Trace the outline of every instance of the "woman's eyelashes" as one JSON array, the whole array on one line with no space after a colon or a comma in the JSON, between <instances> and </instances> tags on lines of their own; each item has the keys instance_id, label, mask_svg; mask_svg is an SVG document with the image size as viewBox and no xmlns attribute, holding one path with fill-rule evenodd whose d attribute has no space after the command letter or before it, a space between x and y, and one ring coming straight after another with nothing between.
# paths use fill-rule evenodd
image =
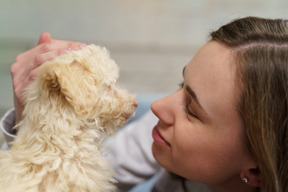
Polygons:
<instances>
[{"instance_id":1,"label":"woman's eyelashes","mask_svg":"<svg viewBox=\"0 0 288 192\"><path fill-rule=\"evenodd\" d=\"M196 115L192 112L191 111L189 108L189 106L191 103L192 102L190 98L189 99L185 99L186 101L185 100L185 105L184 110L187 115L194 118L199 119ZM180 83L179 84L179 88L182 89L184 88L184 81ZM186 95L185 97L187 97Z\"/></svg>"},{"instance_id":2,"label":"woman's eyelashes","mask_svg":"<svg viewBox=\"0 0 288 192\"><path fill-rule=\"evenodd\" d=\"M184 86L184 82L180 82L182 83L179 83L179 87L181 90Z\"/></svg>"},{"instance_id":3,"label":"woman's eyelashes","mask_svg":"<svg viewBox=\"0 0 288 192\"><path fill-rule=\"evenodd\" d=\"M184 109L186 114L190 116L191 117L198 119L200 119L192 112L190 111L192 110L190 110L188 105L190 104L187 103Z\"/></svg>"}]
</instances>

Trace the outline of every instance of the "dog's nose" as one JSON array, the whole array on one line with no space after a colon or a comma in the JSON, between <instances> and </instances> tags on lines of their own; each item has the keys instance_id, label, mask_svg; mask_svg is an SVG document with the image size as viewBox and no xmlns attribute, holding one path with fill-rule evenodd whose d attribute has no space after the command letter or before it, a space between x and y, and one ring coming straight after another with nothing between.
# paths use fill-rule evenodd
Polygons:
<instances>
[{"instance_id":1,"label":"dog's nose","mask_svg":"<svg viewBox=\"0 0 288 192\"><path fill-rule=\"evenodd\" d=\"M133 105L135 105L133 106L137 108L138 104L137 100L136 103L135 101Z\"/></svg>"}]
</instances>

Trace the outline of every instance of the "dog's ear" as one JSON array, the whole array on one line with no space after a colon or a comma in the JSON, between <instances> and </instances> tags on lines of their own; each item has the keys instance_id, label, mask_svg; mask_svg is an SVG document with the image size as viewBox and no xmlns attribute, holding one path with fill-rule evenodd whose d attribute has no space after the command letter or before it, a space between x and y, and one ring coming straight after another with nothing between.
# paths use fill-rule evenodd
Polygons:
<instances>
[{"instance_id":1,"label":"dog's ear","mask_svg":"<svg viewBox=\"0 0 288 192\"><path fill-rule=\"evenodd\" d=\"M94 110L99 99L106 84L106 89L118 79L119 74L119 70L117 65L110 57L109 53L106 49L92 44L78 51L72 51L58 57L51 61L47 62L40 67L39 75L42 81L40 86L49 97L53 97L53 101L62 101L58 104L67 104L75 110L76 114L85 115L91 114L91 110Z\"/></svg>"},{"instance_id":2,"label":"dog's ear","mask_svg":"<svg viewBox=\"0 0 288 192\"><path fill-rule=\"evenodd\" d=\"M97 79L92 76L87 67L78 61L70 61L70 63L57 62L57 60L44 64L40 70L39 74L42 81L42 86L46 93L46 96L54 100L60 105L68 105L74 109L75 113L79 115L83 115L88 114L92 110L95 105L96 100L97 88L96 84Z\"/></svg>"}]
</instances>

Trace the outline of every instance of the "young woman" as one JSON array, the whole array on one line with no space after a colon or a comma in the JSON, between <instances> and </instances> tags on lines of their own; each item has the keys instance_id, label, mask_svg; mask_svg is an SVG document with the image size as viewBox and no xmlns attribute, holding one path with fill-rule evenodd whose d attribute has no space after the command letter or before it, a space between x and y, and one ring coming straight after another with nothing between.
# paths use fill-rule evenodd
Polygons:
<instances>
[{"instance_id":1,"label":"young woman","mask_svg":"<svg viewBox=\"0 0 288 192\"><path fill-rule=\"evenodd\" d=\"M149 112L140 120L129 125L107 141L111 146L111 156L116 173L115 177L119 182L119 191L127 191L134 185L147 179L158 172L157 180L152 191L165 192L183 192L187 191L220 192L233 191L284 192L288 191L288 124L287 114L288 104L288 29L286 20L275 20L250 17L234 20L211 33L211 39L203 45L189 63L183 68L183 82L178 90L173 94L162 99L155 101L151 106L153 114ZM82 48L83 44L72 42L52 40L49 34L43 33L40 38L38 46L18 56L11 68L15 98L15 111L10 111L3 117L1 125L8 139L9 132L14 124L13 119L20 120L23 107L20 94L37 73L37 67L44 62L68 50Z\"/></svg>"}]
</instances>

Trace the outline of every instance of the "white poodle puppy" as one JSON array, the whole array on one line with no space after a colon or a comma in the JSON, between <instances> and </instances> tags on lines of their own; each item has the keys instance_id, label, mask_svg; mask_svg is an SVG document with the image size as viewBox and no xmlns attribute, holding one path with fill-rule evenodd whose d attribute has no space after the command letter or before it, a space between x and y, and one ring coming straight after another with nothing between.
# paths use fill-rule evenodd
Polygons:
<instances>
[{"instance_id":1,"label":"white poodle puppy","mask_svg":"<svg viewBox=\"0 0 288 192\"><path fill-rule=\"evenodd\" d=\"M135 95L128 94L126 90L118 88L115 84L119 74L118 66L110 57L106 49L93 45L89 45L81 50L69 52L43 64L39 69L39 75L28 87L25 93L25 107L22 120L18 125L19 131L16 138L11 145L11 149L7 151L0 151L0 192L7 192L101 192L113 190L113 172L110 168L109 163L103 156L102 142L106 135L110 135L120 127L134 114L137 104Z\"/></svg>"}]
</instances>

